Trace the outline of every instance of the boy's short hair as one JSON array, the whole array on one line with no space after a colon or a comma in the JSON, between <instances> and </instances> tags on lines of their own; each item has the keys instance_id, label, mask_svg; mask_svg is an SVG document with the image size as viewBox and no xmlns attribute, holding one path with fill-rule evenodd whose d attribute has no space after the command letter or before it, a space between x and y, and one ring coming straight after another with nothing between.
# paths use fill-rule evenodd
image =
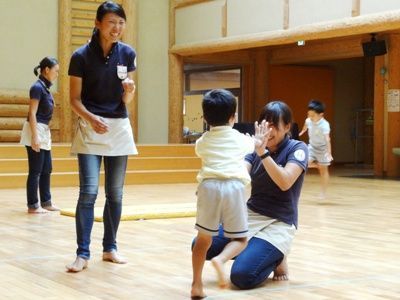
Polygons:
<instances>
[{"instance_id":1,"label":"boy's short hair","mask_svg":"<svg viewBox=\"0 0 400 300\"><path fill-rule=\"evenodd\" d=\"M308 105L308 110L312 110L318 113L323 113L325 109L325 105L321 102L317 100L311 100Z\"/></svg>"},{"instance_id":2,"label":"boy's short hair","mask_svg":"<svg viewBox=\"0 0 400 300\"><path fill-rule=\"evenodd\" d=\"M230 91L222 89L215 89L208 92L204 95L202 103L203 115L204 119L208 125L213 126L218 126L227 125L231 117L235 115L237 106L236 99Z\"/></svg>"}]
</instances>

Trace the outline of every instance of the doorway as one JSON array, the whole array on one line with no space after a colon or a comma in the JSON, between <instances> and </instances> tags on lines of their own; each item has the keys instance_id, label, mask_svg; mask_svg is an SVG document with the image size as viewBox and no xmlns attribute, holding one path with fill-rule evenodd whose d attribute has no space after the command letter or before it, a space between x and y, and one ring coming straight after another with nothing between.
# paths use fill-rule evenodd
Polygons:
<instances>
[{"instance_id":1,"label":"doorway","mask_svg":"<svg viewBox=\"0 0 400 300\"><path fill-rule=\"evenodd\" d=\"M184 70L184 88L183 111L183 134L185 142L192 143L206 130L206 126L203 120L201 103L204 94L213 89L224 89L228 90L236 97L237 103L237 111L238 121L242 120L242 88L241 90L242 72L241 67L237 66L216 66L197 64L186 64Z\"/></svg>"}]
</instances>

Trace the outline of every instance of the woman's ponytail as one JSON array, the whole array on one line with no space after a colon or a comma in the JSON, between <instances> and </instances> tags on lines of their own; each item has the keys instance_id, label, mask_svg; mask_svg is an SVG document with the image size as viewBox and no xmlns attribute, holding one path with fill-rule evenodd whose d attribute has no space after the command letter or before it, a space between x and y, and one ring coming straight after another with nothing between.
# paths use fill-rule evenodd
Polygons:
<instances>
[{"instance_id":1,"label":"woman's ponytail","mask_svg":"<svg viewBox=\"0 0 400 300\"><path fill-rule=\"evenodd\" d=\"M33 70L33 71L36 77L37 76L39 75L38 69L40 68L40 65L36 66Z\"/></svg>"},{"instance_id":2,"label":"woman's ponytail","mask_svg":"<svg viewBox=\"0 0 400 300\"><path fill-rule=\"evenodd\" d=\"M40 75L39 74L38 69L40 69L40 73L42 73L46 68L51 68L56 65L58 64L58 62L55 58L51 57L46 57L42 59L38 66L35 67L33 71L36 76Z\"/></svg>"}]
</instances>

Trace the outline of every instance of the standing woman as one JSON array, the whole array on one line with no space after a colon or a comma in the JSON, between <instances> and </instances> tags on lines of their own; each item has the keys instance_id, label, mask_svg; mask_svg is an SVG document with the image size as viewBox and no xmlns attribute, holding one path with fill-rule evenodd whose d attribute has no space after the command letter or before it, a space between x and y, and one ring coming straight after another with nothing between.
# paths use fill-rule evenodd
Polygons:
<instances>
[{"instance_id":1,"label":"standing woman","mask_svg":"<svg viewBox=\"0 0 400 300\"><path fill-rule=\"evenodd\" d=\"M34 68L34 74L39 77L30 89L29 111L27 120L23 126L20 143L26 146L28 156L29 170L27 181L27 199L28 213L44 213L50 211L58 211L59 209L52 204L50 189L50 178L52 170L51 145L51 133L48 125L53 115L54 100L50 91L51 84L58 78L59 66L56 58L46 57L41 60L39 65ZM38 197L38 188L40 196L40 205ZM40 70L40 75L37 71Z\"/></svg>"},{"instance_id":2,"label":"standing woman","mask_svg":"<svg viewBox=\"0 0 400 300\"><path fill-rule=\"evenodd\" d=\"M137 153L129 120L126 105L133 100L135 88L132 78L133 72L136 68L135 63L136 54L133 48L119 41L126 26L126 16L122 6L111 1L107 1L98 6L95 23L95 29L89 43L81 47L74 52L71 59L69 68L70 82L70 100L73 111L79 116L77 128L73 142L71 152L78 154L80 187L79 197L76 209L77 256L75 261L66 267L69 272L79 272L87 267L90 256L90 239L94 218L94 206L97 197L101 164L104 160L105 182L105 192L106 200L103 213L104 232L103 241L103 260L115 263L126 263L125 259L118 254L117 249L116 237L121 215L123 188L127 164L127 156Z\"/></svg>"}]
</instances>

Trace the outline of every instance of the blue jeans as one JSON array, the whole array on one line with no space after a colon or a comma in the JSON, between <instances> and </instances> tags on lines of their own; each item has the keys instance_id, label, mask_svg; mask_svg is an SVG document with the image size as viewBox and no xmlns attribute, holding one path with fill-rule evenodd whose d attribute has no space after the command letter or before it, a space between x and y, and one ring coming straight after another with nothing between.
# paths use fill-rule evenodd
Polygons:
<instances>
[{"instance_id":1,"label":"blue jeans","mask_svg":"<svg viewBox=\"0 0 400 300\"><path fill-rule=\"evenodd\" d=\"M105 192L106 200L103 212L104 235L103 240L103 252L109 252L113 250L117 250L116 236L121 217L122 205L123 186L125 178L127 162L127 156L104 156L85 154L78 154L79 169L80 189L79 197L76 209L76 221L77 243L78 244L77 255L85 259L90 259L90 238L94 220L94 207L98 192L100 171L102 159L104 158L105 184Z\"/></svg>"},{"instance_id":2,"label":"blue jeans","mask_svg":"<svg viewBox=\"0 0 400 300\"><path fill-rule=\"evenodd\" d=\"M264 282L282 260L284 256L283 253L274 246L268 242L258 238L254 237L249 240L247 247L236 257L231 269L231 273L230 278L232 283L240 289L250 289L255 287ZM223 230L220 226L219 235L213 237L212 244L207 253L207 261L218 255L230 241L230 239L223 236Z\"/></svg>"},{"instance_id":3,"label":"blue jeans","mask_svg":"<svg viewBox=\"0 0 400 300\"><path fill-rule=\"evenodd\" d=\"M26 187L27 195L27 204L28 208L39 208L38 191L39 188L41 207L52 206L51 200L50 185L50 178L52 170L52 164L51 151L47 150L40 149L40 153L35 151L29 146L26 147L28 158L29 170Z\"/></svg>"}]
</instances>

